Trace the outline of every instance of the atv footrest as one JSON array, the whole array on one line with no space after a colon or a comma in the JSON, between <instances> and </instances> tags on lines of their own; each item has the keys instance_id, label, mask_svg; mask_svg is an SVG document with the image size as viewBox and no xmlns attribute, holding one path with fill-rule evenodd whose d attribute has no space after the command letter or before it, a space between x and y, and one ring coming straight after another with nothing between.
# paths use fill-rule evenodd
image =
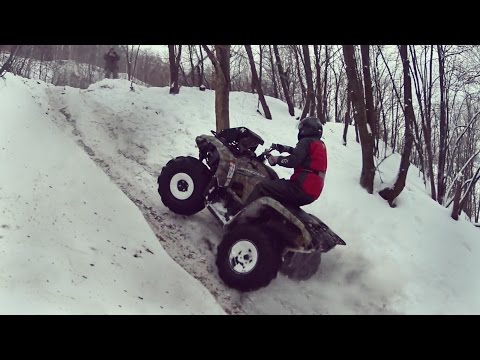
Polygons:
<instances>
[{"instance_id":1,"label":"atv footrest","mask_svg":"<svg viewBox=\"0 0 480 360\"><path fill-rule=\"evenodd\" d=\"M225 212L221 211L215 204L207 204L207 208L222 225L223 227L227 222L227 221L225 217Z\"/></svg>"}]
</instances>

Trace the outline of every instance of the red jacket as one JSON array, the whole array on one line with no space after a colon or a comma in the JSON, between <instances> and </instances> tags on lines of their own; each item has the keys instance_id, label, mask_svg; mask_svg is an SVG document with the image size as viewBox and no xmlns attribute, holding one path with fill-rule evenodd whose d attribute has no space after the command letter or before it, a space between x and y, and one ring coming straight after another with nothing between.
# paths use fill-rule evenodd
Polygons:
<instances>
[{"instance_id":1,"label":"red jacket","mask_svg":"<svg viewBox=\"0 0 480 360\"><path fill-rule=\"evenodd\" d=\"M298 184L303 191L314 199L317 199L321 194L324 184L324 178L326 174L327 166L327 151L324 142L318 138L310 137L305 137L298 142L295 148L291 148L289 157L280 156L276 164L289 168L294 168L294 172L290 180Z\"/></svg>"}]
</instances>

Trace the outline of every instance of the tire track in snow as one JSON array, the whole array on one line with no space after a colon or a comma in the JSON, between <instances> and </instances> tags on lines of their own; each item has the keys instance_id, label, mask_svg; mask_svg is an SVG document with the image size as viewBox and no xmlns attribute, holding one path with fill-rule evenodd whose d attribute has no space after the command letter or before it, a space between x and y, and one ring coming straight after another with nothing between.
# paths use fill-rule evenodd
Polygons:
<instances>
[{"instance_id":1,"label":"tire track in snow","mask_svg":"<svg viewBox=\"0 0 480 360\"><path fill-rule=\"evenodd\" d=\"M138 193L133 185L126 179L121 176L122 170L116 161L96 147L93 143L89 143L85 138L75 117L75 112L71 113L66 98L59 93L64 89L50 88L47 91L50 109L58 111L57 116L51 116L55 123L64 131L71 129L71 134L77 143L139 209L163 247L172 258L190 274L202 283L212 294L228 314L244 314L240 294L234 290L226 287L206 263L210 257L210 265L214 264L213 253L207 249L212 246L210 242L206 244L207 251L188 241L189 233L182 230L182 226L178 226L164 216L160 215L152 199L148 197L146 192L142 190ZM85 112L92 118L89 122L99 124L110 138L118 139L118 128L114 129L108 125L112 123L119 123L118 113L115 119L105 120L99 116L113 116L107 114L116 114L113 110L92 99L87 92L80 92L79 96L86 106L82 107L82 118L86 117ZM117 154L137 168L142 168L138 174L143 172L147 174L152 183L156 184L157 173L143 161L129 152L118 149ZM145 154L149 151L146 148L132 141L132 145L139 149ZM154 199L160 201L158 197Z\"/></svg>"}]
</instances>

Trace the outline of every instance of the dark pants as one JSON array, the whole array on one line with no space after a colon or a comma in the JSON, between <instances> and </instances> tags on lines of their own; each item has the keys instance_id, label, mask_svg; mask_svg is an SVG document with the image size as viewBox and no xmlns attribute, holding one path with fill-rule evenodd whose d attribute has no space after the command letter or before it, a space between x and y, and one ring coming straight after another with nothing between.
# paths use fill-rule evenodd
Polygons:
<instances>
[{"instance_id":1,"label":"dark pants","mask_svg":"<svg viewBox=\"0 0 480 360\"><path fill-rule=\"evenodd\" d=\"M248 198L245 205L249 204L255 200L263 196L267 196L271 197L285 205L289 205L298 207L312 203L315 199L304 193L302 189L292 181L284 179L280 179L278 180L270 180L264 181L256 185L256 186Z\"/></svg>"},{"instance_id":2,"label":"dark pants","mask_svg":"<svg viewBox=\"0 0 480 360\"><path fill-rule=\"evenodd\" d=\"M116 79L118 78L118 69L111 69L107 68L106 70L105 68L105 78L110 78L110 75L113 74L113 78Z\"/></svg>"}]
</instances>

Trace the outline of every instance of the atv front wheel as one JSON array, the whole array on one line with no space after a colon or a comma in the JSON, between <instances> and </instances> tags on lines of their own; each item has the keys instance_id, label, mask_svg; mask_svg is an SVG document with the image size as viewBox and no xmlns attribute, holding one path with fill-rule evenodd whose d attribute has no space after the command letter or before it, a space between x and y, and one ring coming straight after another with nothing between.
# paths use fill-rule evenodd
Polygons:
<instances>
[{"instance_id":1,"label":"atv front wheel","mask_svg":"<svg viewBox=\"0 0 480 360\"><path fill-rule=\"evenodd\" d=\"M179 157L170 160L162 170L157 182L159 186L158 189L163 204L175 213L183 215L191 215L197 213L205 207L205 201L203 193L211 177L209 170L200 160L192 157Z\"/></svg>"},{"instance_id":2,"label":"atv front wheel","mask_svg":"<svg viewBox=\"0 0 480 360\"><path fill-rule=\"evenodd\" d=\"M281 260L281 254L271 235L266 229L259 226L239 226L224 235L223 239L218 247L216 263L219 273L220 278L229 286L241 291L252 291L268 285L277 275Z\"/></svg>"}]
</instances>

